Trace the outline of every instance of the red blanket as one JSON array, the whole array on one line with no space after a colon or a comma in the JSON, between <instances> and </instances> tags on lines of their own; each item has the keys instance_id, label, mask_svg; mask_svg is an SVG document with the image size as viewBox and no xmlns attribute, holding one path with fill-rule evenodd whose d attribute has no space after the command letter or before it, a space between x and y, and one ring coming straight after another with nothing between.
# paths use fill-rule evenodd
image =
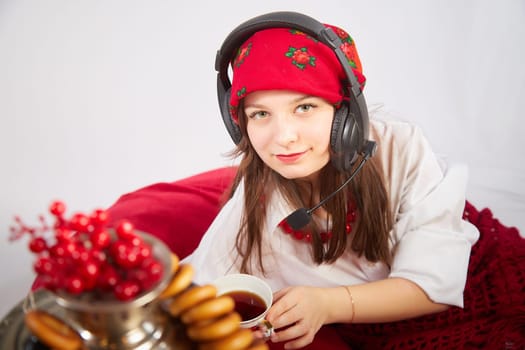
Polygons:
<instances>
[{"instance_id":1,"label":"red blanket","mask_svg":"<svg viewBox=\"0 0 525 350\"><path fill-rule=\"evenodd\" d=\"M445 312L404 321L379 324L333 325L322 327L313 343L305 349L456 349L525 349L525 240L519 234L517 229L504 226L493 216L489 209L478 210L467 201L465 209L465 217L480 229L480 240L473 246L464 298L464 308L453 307ZM137 228L155 235L165 241L176 254L183 258L196 248L202 235L219 211L224 192L231 183L236 169L230 167L214 170L171 183L155 184L122 196L109 210L113 223L125 217L133 222ZM273 349L281 349L283 344L271 344Z\"/></svg>"}]
</instances>

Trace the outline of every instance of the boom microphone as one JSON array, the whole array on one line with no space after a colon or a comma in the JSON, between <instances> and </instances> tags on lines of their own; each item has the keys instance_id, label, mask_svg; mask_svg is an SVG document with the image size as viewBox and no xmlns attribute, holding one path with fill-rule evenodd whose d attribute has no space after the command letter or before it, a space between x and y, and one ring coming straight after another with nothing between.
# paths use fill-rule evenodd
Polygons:
<instances>
[{"instance_id":1,"label":"boom microphone","mask_svg":"<svg viewBox=\"0 0 525 350\"><path fill-rule=\"evenodd\" d=\"M310 209L302 208L297 209L288 216L285 219L292 229L297 230L301 229L305 226L311 221L313 212L320 207L350 183L350 182L357 174L362 168L367 160L375 153L376 147L376 143L373 141L367 141L364 147L365 149L363 153L364 157L363 158L356 169L352 173L348 179L333 192L322 200L317 204Z\"/></svg>"}]
</instances>

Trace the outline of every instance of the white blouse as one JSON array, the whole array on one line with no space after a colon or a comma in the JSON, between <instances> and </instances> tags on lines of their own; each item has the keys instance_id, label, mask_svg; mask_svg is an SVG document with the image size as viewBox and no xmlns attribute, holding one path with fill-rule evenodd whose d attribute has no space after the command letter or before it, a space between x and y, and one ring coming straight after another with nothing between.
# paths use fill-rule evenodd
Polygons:
<instances>
[{"instance_id":1,"label":"white blouse","mask_svg":"<svg viewBox=\"0 0 525 350\"><path fill-rule=\"evenodd\" d=\"M378 151L374 157L379 157L385 170L386 184L394 214L394 226L390 234L390 242L394 260L390 269L382 263L372 263L348 249L335 263L316 265L311 258L309 245L283 233L277 224L296 209L288 206L280 193L274 193L270 199L262 245L263 259L266 276L262 274L256 263L251 264L252 273L266 280L275 291L287 286L300 285L326 287L358 284L393 277L405 278L419 285L433 301L463 307L463 291L465 284L471 247L480 235L475 227L462 219L465 197L467 173L465 166L456 165L445 168L436 157L419 128L405 122L370 120L370 138L378 142ZM208 283L225 274L239 272L239 262L236 258L235 241L243 209L244 188L241 184L210 226L196 250L183 261L194 265L196 272L195 283L200 284Z\"/></svg>"}]
</instances>

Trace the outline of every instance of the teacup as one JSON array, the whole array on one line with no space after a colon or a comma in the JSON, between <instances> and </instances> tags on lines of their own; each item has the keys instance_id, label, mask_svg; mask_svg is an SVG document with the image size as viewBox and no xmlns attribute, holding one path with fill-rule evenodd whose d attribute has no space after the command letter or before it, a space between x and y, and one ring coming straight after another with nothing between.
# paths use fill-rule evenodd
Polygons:
<instances>
[{"instance_id":1,"label":"teacup","mask_svg":"<svg viewBox=\"0 0 525 350\"><path fill-rule=\"evenodd\" d=\"M273 331L273 327L265 318L265 317L273 302L273 294L269 285L263 280L257 277L247 274L229 274L216 279L213 283L217 289L217 295L228 295L235 301L235 311L239 313L241 317L241 327L261 330L264 337L269 337Z\"/></svg>"}]
</instances>

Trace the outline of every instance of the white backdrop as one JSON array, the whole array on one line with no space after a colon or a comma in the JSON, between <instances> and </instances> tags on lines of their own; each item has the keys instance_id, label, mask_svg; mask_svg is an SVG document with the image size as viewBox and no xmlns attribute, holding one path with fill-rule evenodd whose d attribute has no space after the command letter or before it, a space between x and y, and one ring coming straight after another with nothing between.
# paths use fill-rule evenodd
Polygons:
<instances>
[{"instance_id":1,"label":"white backdrop","mask_svg":"<svg viewBox=\"0 0 525 350\"><path fill-rule=\"evenodd\" d=\"M112 204L121 194L154 182L170 181L232 162L223 156L233 145L222 124L216 103L214 62L215 52L231 29L252 16L275 10L297 10L347 29L356 41L368 80L366 94L369 104L384 104L384 109L421 126L438 153L445 154L452 160L466 162L472 171L468 198L479 207L489 207L506 224L525 229L524 123L525 99L525 3L521 0L371 1L349 0L253 1L69 0L0 0L0 226L1 316L23 297L33 277L26 240L9 244L7 239L13 214L19 214L30 223L36 223L37 214L44 213L52 199L59 198L67 202L70 211L87 211Z\"/></svg>"}]
</instances>

